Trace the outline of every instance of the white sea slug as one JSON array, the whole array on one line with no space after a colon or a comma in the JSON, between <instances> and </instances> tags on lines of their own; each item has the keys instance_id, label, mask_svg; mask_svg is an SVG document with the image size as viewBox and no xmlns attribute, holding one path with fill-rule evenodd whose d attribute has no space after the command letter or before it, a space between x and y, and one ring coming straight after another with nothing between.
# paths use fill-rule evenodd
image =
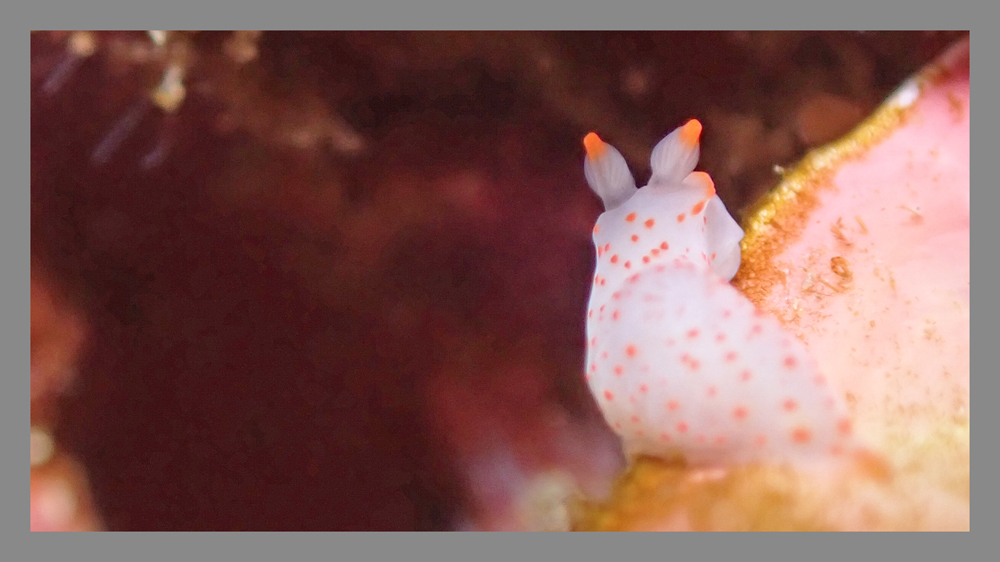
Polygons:
<instances>
[{"instance_id":1,"label":"white sea slug","mask_svg":"<svg viewBox=\"0 0 1000 562\"><path fill-rule=\"evenodd\" d=\"M739 269L742 230L728 213L707 173L693 171L698 161L701 124L693 119L664 138L652 151L652 176L648 185L638 189L622 155L591 132L584 140L587 154L584 169L589 186L602 198L606 209L592 231L598 257L588 309L586 378L608 424L621 436L627 454L681 459L692 465L727 465L756 462L822 463L858 450L842 401L820 372L802 342L785 331L777 319L763 313L728 283Z\"/></svg>"}]
</instances>

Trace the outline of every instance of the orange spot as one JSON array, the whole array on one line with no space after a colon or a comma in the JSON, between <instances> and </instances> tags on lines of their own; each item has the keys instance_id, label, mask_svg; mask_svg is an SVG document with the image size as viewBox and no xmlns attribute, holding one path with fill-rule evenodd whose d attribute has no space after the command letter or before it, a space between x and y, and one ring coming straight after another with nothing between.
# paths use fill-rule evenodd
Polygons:
<instances>
[{"instance_id":1,"label":"orange spot","mask_svg":"<svg viewBox=\"0 0 1000 562\"><path fill-rule=\"evenodd\" d=\"M599 232L599 225L595 225L593 231L595 234Z\"/></svg>"},{"instance_id":2,"label":"orange spot","mask_svg":"<svg viewBox=\"0 0 1000 562\"><path fill-rule=\"evenodd\" d=\"M616 365L614 368L614 373L618 376L622 376L623 372L623 367L620 365Z\"/></svg>"},{"instance_id":3,"label":"orange spot","mask_svg":"<svg viewBox=\"0 0 1000 562\"><path fill-rule=\"evenodd\" d=\"M849 435L852 431L852 423L850 419L844 418L838 422L837 427L838 431L843 435Z\"/></svg>"},{"instance_id":4,"label":"orange spot","mask_svg":"<svg viewBox=\"0 0 1000 562\"><path fill-rule=\"evenodd\" d=\"M792 356L790 355L785 357L784 361L784 365L785 367L790 369L794 368L797 364L797 360Z\"/></svg>"},{"instance_id":5,"label":"orange spot","mask_svg":"<svg viewBox=\"0 0 1000 562\"><path fill-rule=\"evenodd\" d=\"M786 399L782 405L783 409L789 412L795 411L798 407L797 402L793 399Z\"/></svg>"},{"instance_id":6,"label":"orange spot","mask_svg":"<svg viewBox=\"0 0 1000 562\"><path fill-rule=\"evenodd\" d=\"M694 147L699 141L703 128L701 123L696 119L691 119L681 128L680 135L680 140L689 147Z\"/></svg>"},{"instance_id":7,"label":"orange spot","mask_svg":"<svg viewBox=\"0 0 1000 562\"><path fill-rule=\"evenodd\" d=\"M591 159L596 159L601 157L607 149L605 144L596 133L591 132L585 136L583 142L587 153L587 157Z\"/></svg>"},{"instance_id":8,"label":"orange spot","mask_svg":"<svg viewBox=\"0 0 1000 562\"><path fill-rule=\"evenodd\" d=\"M669 248L669 244L665 241L661 242L660 247L662 250L668 250Z\"/></svg>"},{"instance_id":9,"label":"orange spot","mask_svg":"<svg viewBox=\"0 0 1000 562\"><path fill-rule=\"evenodd\" d=\"M613 263L617 263L619 259L617 253L610 258L610 262Z\"/></svg>"},{"instance_id":10,"label":"orange spot","mask_svg":"<svg viewBox=\"0 0 1000 562\"><path fill-rule=\"evenodd\" d=\"M605 390L603 394L604 394L605 399L609 401L612 401L614 397L613 393L609 390Z\"/></svg>"},{"instance_id":11,"label":"orange spot","mask_svg":"<svg viewBox=\"0 0 1000 562\"><path fill-rule=\"evenodd\" d=\"M748 411L745 407L739 406L733 409L733 417L738 420L744 420L748 415Z\"/></svg>"},{"instance_id":12,"label":"orange spot","mask_svg":"<svg viewBox=\"0 0 1000 562\"><path fill-rule=\"evenodd\" d=\"M686 433L689 427L686 423L682 421L677 424L676 428L679 433Z\"/></svg>"},{"instance_id":13,"label":"orange spot","mask_svg":"<svg viewBox=\"0 0 1000 562\"><path fill-rule=\"evenodd\" d=\"M624 264L625 269L626 268L630 268L631 266L631 262L627 260Z\"/></svg>"},{"instance_id":14,"label":"orange spot","mask_svg":"<svg viewBox=\"0 0 1000 562\"><path fill-rule=\"evenodd\" d=\"M684 221L685 219L685 215L686 214L682 213L677 216L677 222L680 223Z\"/></svg>"},{"instance_id":15,"label":"orange spot","mask_svg":"<svg viewBox=\"0 0 1000 562\"><path fill-rule=\"evenodd\" d=\"M697 203L692 207L691 212L692 215L696 215L700 213L703 209L705 205L705 201L702 201Z\"/></svg>"},{"instance_id":16,"label":"orange spot","mask_svg":"<svg viewBox=\"0 0 1000 562\"><path fill-rule=\"evenodd\" d=\"M699 335L699 331L697 328L693 328L687 332L687 337L692 339L697 337Z\"/></svg>"},{"instance_id":17,"label":"orange spot","mask_svg":"<svg viewBox=\"0 0 1000 562\"><path fill-rule=\"evenodd\" d=\"M634 212L628 214L625 218L626 222L632 222L637 218L637 214Z\"/></svg>"},{"instance_id":18,"label":"orange spot","mask_svg":"<svg viewBox=\"0 0 1000 562\"><path fill-rule=\"evenodd\" d=\"M640 238L636 235L634 233L631 237L631 239L633 242L637 242L639 239Z\"/></svg>"},{"instance_id":19,"label":"orange spot","mask_svg":"<svg viewBox=\"0 0 1000 562\"><path fill-rule=\"evenodd\" d=\"M635 345L626 345L626 354L630 357L635 357L637 354L637 349Z\"/></svg>"},{"instance_id":20,"label":"orange spot","mask_svg":"<svg viewBox=\"0 0 1000 562\"><path fill-rule=\"evenodd\" d=\"M667 409L670 411L676 411L680 407L679 403L675 400L669 400L666 405Z\"/></svg>"},{"instance_id":21,"label":"orange spot","mask_svg":"<svg viewBox=\"0 0 1000 562\"><path fill-rule=\"evenodd\" d=\"M798 443L802 444L807 443L811 440L811 432L808 428L802 427L797 427L792 431L791 436L792 441Z\"/></svg>"},{"instance_id":22,"label":"orange spot","mask_svg":"<svg viewBox=\"0 0 1000 562\"><path fill-rule=\"evenodd\" d=\"M603 252L602 248L600 247L597 248L597 253L598 257L601 257Z\"/></svg>"},{"instance_id":23,"label":"orange spot","mask_svg":"<svg viewBox=\"0 0 1000 562\"><path fill-rule=\"evenodd\" d=\"M645 220L644 225L648 228L653 228L655 222L656 221L652 218Z\"/></svg>"},{"instance_id":24,"label":"orange spot","mask_svg":"<svg viewBox=\"0 0 1000 562\"><path fill-rule=\"evenodd\" d=\"M735 361L738 355L735 351L731 351L725 354L725 360L730 362Z\"/></svg>"}]
</instances>

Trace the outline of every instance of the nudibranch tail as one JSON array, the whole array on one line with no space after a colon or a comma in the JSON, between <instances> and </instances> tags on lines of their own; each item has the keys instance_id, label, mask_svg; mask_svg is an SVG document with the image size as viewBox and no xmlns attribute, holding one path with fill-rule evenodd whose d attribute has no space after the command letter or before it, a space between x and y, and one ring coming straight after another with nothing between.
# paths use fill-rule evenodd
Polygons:
<instances>
[{"instance_id":1,"label":"nudibranch tail","mask_svg":"<svg viewBox=\"0 0 1000 562\"><path fill-rule=\"evenodd\" d=\"M620 205L629 199L636 191L635 181L624 158L617 149L601 140L596 133L590 132L584 139L584 143L587 153L584 166L585 177L592 190L601 197L606 209L610 210Z\"/></svg>"},{"instance_id":2,"label":"nudibranch tail","mask_svg":"<svg viewBox=\"0 0 1000 562\"><path fill-rule=\"evenodd\" d=\"M654 147L651 157L652 177L649 185L677 185L689 174L693 171L700 157L700 146L699 141L702 130L702 124L696 119L691 119L686 124L670 133Z\"/></svg>"}]
</instances>

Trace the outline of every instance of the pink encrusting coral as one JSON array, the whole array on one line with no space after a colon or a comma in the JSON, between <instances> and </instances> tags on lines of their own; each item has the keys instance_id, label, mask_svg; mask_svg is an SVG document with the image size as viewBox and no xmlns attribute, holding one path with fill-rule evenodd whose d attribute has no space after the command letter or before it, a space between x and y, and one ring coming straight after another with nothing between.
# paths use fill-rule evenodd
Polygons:
<instances>
[{"instance_id":1,"label":"pink encrusting coral","mask_svg":"<svg viewBox=\"0 0 1000 562\"><path fill-rule=\"evenodd\" d=\"M669 458L678 456L693 465L724 465L760 461L790 461L800 465L816 465L858 450L844 405L800 340L785 331L777 319L759 311L748 299L727 283L739 269L742 231L726 210L707 173L693 171L698 159L701 124L694 119L664 138L653 151L651 184L637 190L623 156L592 133L586 137L585 173L592 189L601 196L607 209L594 228L597 262L588 312L586 379L609 424L623 439L626 452Z\"/></svg>"}]
</instances>

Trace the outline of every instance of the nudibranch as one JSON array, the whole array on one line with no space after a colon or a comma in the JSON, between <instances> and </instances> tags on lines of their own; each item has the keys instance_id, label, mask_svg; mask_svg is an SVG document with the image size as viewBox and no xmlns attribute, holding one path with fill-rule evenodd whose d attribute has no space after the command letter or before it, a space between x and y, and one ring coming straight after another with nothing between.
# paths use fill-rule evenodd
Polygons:
<instances>
[{"instance_id":1,"label":"nudibranch","mask_svg":"<svg viewBox=\"0 0 1000 562\"><path fill-rule=\"evenodd\" d=\"M593 229L597 260L587 315L586 380L607 422L622 439L626 454L682 459L692 466L720 466L758 462L823 463L859 450L845 406L801 341L786 331L777 319L760 311L729 283L740 267L740 244L744 233L717 195L710 175L694 170L700 156L701 123L692 119L657 143L651 155L652 176L647 186L638 189L622 155L592 132L585 137L585 179L606 206Z\"/></svg>"}]
</instances>

